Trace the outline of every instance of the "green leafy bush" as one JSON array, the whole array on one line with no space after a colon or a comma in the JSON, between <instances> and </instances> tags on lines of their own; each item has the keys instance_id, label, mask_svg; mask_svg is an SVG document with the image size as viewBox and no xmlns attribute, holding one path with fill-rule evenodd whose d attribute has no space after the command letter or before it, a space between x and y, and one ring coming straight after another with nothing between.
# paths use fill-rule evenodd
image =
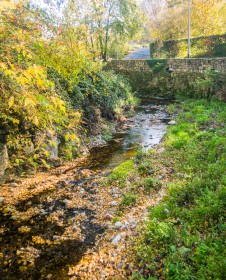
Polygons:
<instances>
[{"instance_id":1,"label":"green leafy bush","mask_svg":"<svg viewBox=\"0 0 226 280\"><path fill-rule=\"evenodd\" d=\"M125 194L124 195L122 201L122 205L127 206L134 204L137 202L137 195L133 193L127 193Z\"/></svg>"}]
</instances>

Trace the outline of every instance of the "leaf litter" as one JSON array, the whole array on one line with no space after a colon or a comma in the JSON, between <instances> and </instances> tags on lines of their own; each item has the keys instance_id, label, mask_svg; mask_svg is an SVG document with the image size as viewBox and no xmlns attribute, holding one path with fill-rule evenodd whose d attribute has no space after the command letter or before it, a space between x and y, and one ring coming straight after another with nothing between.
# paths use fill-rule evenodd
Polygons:
<instances>
[{"instance_id":1,"label":"leaf litter","mask_svg":"<svg viewBox=\"0 0 226 280\"><path fill-rule=\"evenodd\" d=\"M161 200L164 195L165 189L164 185L160 191L145 194L142 190L138 191L138 201L135 205L126 207L122 210L121 206L124 190L113 184L102 183L106 180L106 175L99 171L95 172L91 170L79 167L84 159L80 159L75 162L53 170L48 173L40 173L32 178L18 180L12 188L8 183L1 187L1 195L4 199L4 203L0 207L0 217L1 221L0 234L0 273L4 279L94 279L128 279L136 269L134 258L133 240L138 234L141 225L148 215L148 208ZM159 167L155 175L156 177L170 172ZM120 221L114 220L120 213Z\"/></svg>"}]
</instances>

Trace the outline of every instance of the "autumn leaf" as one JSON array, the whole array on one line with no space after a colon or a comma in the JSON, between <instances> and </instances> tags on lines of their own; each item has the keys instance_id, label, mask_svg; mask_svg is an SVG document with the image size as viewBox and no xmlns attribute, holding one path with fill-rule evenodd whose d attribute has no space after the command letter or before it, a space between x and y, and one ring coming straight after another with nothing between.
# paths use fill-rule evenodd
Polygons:
<instances>
[{"instance_id":1,"label":"autumn leaf","mask_svg":"<svg viewBox=\"0 0 226 280\"><path fill-rule=\"evenodd\" d=\"M36 115L33 119L33 123L37 126L39 125L39 120L37 116Z\"/></svg>"},{"instance_id":2,"label":"autumn leaf","mask_svg":"<svg viewBox=\"0 0 226 280\"><path fill-rule=\"evenodd\" d=\"M10 109L13 105L15 100L14 96L11 96L9 99L8 104Z\"/></svg>"}]
</instances>

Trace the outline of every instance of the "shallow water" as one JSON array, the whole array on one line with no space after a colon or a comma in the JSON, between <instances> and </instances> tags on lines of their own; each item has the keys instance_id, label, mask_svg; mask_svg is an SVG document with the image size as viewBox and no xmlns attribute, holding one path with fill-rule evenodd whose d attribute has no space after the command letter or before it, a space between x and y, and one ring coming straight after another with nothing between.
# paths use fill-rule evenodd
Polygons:
<instances>
[{"instance_id":1,"label":"shallow water","mask_svg":"<svg viewBox=\"0 0 226 280\"><path fill-rule=\"evenodd\" d=\"M108 142L107 146L95 148L91 149L90 154L87 160L87 168L94 170L110 171L113 168L117 166L132 157L137 153L138 147L143 147L143 149L148 150L159 144L163 137L167 129L167 123L170 121L169 116L164 110L165 105L170 102L165 100L159 99L154 99L146 98L141 100L141 104L137 109L134 117L130 118L129 123L129 128L123 129L115 134L113 139Z\"/></svg>"}]
</instances>

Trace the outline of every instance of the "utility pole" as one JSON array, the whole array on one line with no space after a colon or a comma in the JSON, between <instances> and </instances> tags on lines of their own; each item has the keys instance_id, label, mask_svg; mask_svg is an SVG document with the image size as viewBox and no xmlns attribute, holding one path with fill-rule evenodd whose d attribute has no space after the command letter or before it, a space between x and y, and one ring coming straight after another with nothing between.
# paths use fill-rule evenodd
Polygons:
<instances>
[{"instance_id":1,"label":"utility pole","mask_svg":"<svg viewBox=\"0 0 226 280\"><path fill-rule=\"evenodd\" d=\"M191 35L191 0L188 0L188 58L190 58L191 54L191 37L190 39Z\"/></svg>"}]
</instances>

